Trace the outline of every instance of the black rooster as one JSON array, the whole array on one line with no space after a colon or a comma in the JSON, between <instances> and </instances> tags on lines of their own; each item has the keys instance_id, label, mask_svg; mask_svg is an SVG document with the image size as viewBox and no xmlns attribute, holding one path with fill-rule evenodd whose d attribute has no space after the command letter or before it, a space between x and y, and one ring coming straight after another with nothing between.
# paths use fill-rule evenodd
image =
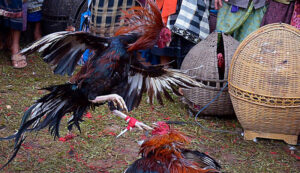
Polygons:
<instances>
[{"instance_id":1,"label":"black rooster","mask_svg":"<svg viewBox=\"0 0 300 173\"><path fill-rule=\"evenodd\" d=\"M160 47L164 47L167 43L171 41L171 31L165 27L162 21L160 12L155 3L149 0L144 7L134 7L125 12L124 17L125 25L116 32L115 37L109 38L99 37L83 32L70 32L66 31L54 33L46 36L34 43L29 47L22 50L21 54L28 55L36 51L42 52L42 56L45 62L53 66L55 74L66 75L64 74L72 75L77 63L86 49L90 49L94 50L94 54L78 73L72 77L69 83L44 88L51 92L38 100L24 113L19 130L13 135L5 138L0 138L2 140L15 139L15 149L13 155L6 165L15 157L21 145L25 138L24 132L38 131L48 126L51 133L54 137L59 137L59 128L62 117L68 113L73 115L68 123L68 129L71 130L74 124L80 130L79 124L82 120L84 113L89 109L108 102L110 107L114 114L126 119L133 128L135 126L141 129L150 129L152 128L127 116L121 112L123 110L130 111L134 108L139 106L143 93L147 92L151 103L155 96L162 105L162 92L168 100L172 100L168 90L178 94L176 87L190 87L199 86L199 84L187 76L176 70L168 69L164 69L162 65L156 66L145 66L137 60L137 50L152 48L156 43Z\"/></svg>"}]
</instances>

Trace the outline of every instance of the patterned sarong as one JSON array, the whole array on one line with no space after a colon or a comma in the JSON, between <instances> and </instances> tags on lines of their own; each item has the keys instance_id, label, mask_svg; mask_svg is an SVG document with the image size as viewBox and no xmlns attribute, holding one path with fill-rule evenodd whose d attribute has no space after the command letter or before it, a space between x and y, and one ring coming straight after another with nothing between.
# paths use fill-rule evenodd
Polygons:
<instances>
[{"instance_id":1,"label":"patterned sarong","mask_svg":"<svg viewBox=\"0 0 300 173\"><path fill-rule=\"evenodd\" d=\"M247 9L240 8L236 13L231 12L232 5L226 4L228 3L223 3L223 7L219 10L217 20L217 30L223 32L227 34L232 34L235 39L239 41L241 41L245 38L251 33L259 28L263 17L266 10L266 6L258 9L254 9L253 0Z\"/></svg>"},{"instance_id":2,"label":"patterned sarong","mask_svg":"<svg viewBox=\"0 0 300 173\"><path fill-rule=\"evenodd\" d=\"M24 22L23 19L25 13L24 13L22 0L0 0L0 25L4 26L17 30L25 30L25 24L23 25Z\"/></svg>"},{"instance_id":3,"label":"patterned sarong","mask_svg":"<svg viewBox=\"0 0 300 173\"><path fill-rule=\"evenodd\" d=\"M90 32L97 35L109 37L114 35L114 32L121 26L123 22L119 18L123 15L122 11L125 11L134 6L137 4L134 0L93 0L92 3L91 7L91 11Z\"/></svg>"}]
</instances>

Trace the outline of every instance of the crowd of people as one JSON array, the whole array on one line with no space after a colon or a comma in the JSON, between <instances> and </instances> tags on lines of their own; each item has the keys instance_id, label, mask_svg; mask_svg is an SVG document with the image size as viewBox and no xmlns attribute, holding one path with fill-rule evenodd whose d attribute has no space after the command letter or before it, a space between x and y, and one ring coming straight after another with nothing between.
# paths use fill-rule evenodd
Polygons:
<instances>
[{"instance_id":1,"label":"crowd of people","mask_svg":"<svg viewBox=\"0 0 300 173\"><path fill-rule=\"evenodd\" d=\"M300 0L205 0L185 0L169 1L177 4L164 3L168 0L157 0L158 4L163 4L159 6L162 10L163 17L166 18L166 25L171 29L174 36L169 48L160 49L155 47L146 54L146 58L150 61L163 63L172 59L176 60L175 68L180 68L181 63L186 55L193 46L208 36L212 31L222 32L233 36L237 40L241 42L251 33L262 26L273 23L285 23L290 24L300 29Z\"/></svg>"},{"instance_id":2,"label":"crowd of people","mask_svg":"<svg viewBox=\"0 0 300 173\"><path fill-rule=\"evenodd\" d=\"M172 31L173 35L172 41L169 47L161 49L156 46L150 50L142 50L143 57L152 64L162 63L166 63L174 59L175 60L175 68L179 68L182 61L185 56L193 46L208 36L211 32L215 30L229 34L239 41L241 41L248 35L260 27L267 24L280 22L290 24L300 29L300 0L156 0L157 5L161 11L164 22ZM43 0L0 0L0 24L1 28L0 35L0 50L6 48L11 51L11 59L13 68L23 68L27 66L26 58L18 53L20 49L20 33L25 30L27 22L33 22L35 26L34 33L34 40L41 38L41 32L42 8ZM146 0L91 0L90 4L91 15L89 25L89 32L97 35L109 37L113 35L116 29L123 24L120 19L122 12L136 5L143 5ZM4 38L5 35L10 37Z\"/></svg>"}]
</instances>

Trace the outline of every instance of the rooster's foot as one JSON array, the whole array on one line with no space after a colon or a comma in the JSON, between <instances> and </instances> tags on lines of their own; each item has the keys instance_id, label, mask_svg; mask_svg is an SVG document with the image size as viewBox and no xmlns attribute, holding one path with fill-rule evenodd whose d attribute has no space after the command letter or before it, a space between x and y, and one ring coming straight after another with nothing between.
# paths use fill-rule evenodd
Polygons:
<instances>
[{"instance_id":1,"label":"rooster's foot","mask_svg":"<svg viewBox=\"0 0 300 173\"><path fill-rule=\"evenodd\" d=\"M127 112L128 112L128 110L124 100L122 97L116 94L111 94L109 95L101 96L97 96L94 100L90 100L91 102L96 103L103 103L107 101L112 101L115 107L119 106L119 107Z\"/></svg>"}]
</instances>

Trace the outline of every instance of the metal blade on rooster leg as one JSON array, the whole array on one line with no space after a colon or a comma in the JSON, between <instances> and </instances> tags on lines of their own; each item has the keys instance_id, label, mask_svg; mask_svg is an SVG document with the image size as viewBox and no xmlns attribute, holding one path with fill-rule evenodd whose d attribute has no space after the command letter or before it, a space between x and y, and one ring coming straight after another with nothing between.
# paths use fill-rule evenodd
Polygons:
<instances>
[{"instance_id":1,"label":"metal blade on rooster leg","mask_svg":"<svg viewBox=\"0 0 300 173\"><path fill-rule=\"evenodd\" d=\"M151 130L153 129L149 126L141 122L136 120L135 118L128 116L120 111L116 110L111 111L116 115L125 120L128 124L127 128L120 133L117 137L118 138L129 130L129 132L132 128L136 127L140 129L141 130ZM128 112L128 110L125 102L123 98L120 96L116 94L109 94L111 95L97 96L94 100L90 100L91 102L96 103L101 103L105 102L110 101L114 104L115 107L119 107L123 110L127 110L125 111Z\"/></svg>"},{"instance_id":2,"label":"metal blade on rooster leg","mask_svg":"<svg viewBox=\"0 0 300 173\"><path fill-rule=\"evenodd\" d=\"M136 120L135 118L128 116L120 111L116 110L114 110L113 113L114 114L118 116L123 119L125 119L128 124L127 128L122 131L121 131L119 135L117 135L117 138L121 136L126 133L126 132L131 130L132 128L136 127L140 129L141 130L150 130L154 129L152 128L151 127L147 125L142 122Z\"/></svg>"},{"instance_id":3,"label":"metal blade on rooster leg","mask_svg":"<svg viewBox=\"0 0 300 173\"><path fill-rule=\"evenodd\" d=\"M115 137L117 138L121 136L129 130L125 129L119 133L120 134Z\"/></svg>"}]
</instances>

